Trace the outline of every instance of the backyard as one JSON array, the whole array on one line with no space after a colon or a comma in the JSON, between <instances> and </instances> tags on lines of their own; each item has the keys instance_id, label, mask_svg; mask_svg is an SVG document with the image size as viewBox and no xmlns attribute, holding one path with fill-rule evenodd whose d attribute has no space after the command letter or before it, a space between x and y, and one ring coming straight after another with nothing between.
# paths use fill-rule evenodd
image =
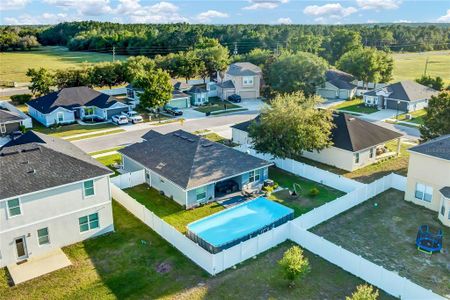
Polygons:
<instances>
[{"instance_id":1,"label":"backyard","mask_svg":"<svg viewBox=\"0 0 450 300\"><path fill-rule=\"evenodd\" d=\"M195 108L195 110L204 113L208 113L229 109L241 108L241 106L237 105L225 100L221 100L220 98L216 97L210 97L209 100L208 104Z\"/></svg>"},{"instance_id":2,"label":"backyard","mask_svg":"<svg viewBox=\"0 0 450 300\"><path fill-rule=\"evenodd\" d=\"M114 154L98 157L95 159L106 166L114 172L114 176L113 174L112 177L120 175L120 174L115 167L116 165L121 164L122 161L121 154L117 153ZM102 150L95 153L97 154L89 154L92 155L101 154ZM123 147L118 147L117 150L121 148Z\"/></svg>"},{"instance_id":3,"label":"backyard","mask_svg":"<svg viewBox=\"0 0 450 300\"><path fill-rule=\"evenodd\" d=\"M295 218L315 208L342 196L346 194L345 193L327 186L321 184L293 174L275 167L270 167L269 172L269 178L273 180L280 186L287 189L273 193L269 198L293 209L294 209ZM289 191L294 191L294 183L301 188L297 188L297 196L292 196ZM318 194L314 196L311 192L313 188L318 190Z\"/></svg>"},{"instance_id":4,"label":"backyard","mask_svg":"<svg viewBox=\"0 0 450 300\"><path fill-rule=\"evenodd\" d=\"M364 105L364 101L361 99L355 99L353 100L349 100L332 107L331 108L331 109L348 111L351 112L362 114L369 114L374 113L378 111L378 109L373 107L369 107Z\"/></svg>"},{"instance_id":5,"label":"backyard","mask_svg":"<svg viewBox=\"0 0 450 300\"><path fill-rule=\"evenodd\" d=\"M73 265L13 287L8 287L6 269L0 269L0 299L158 299L266 299L273 298L288 299L343 299L354 291L363 281L307 251L303 252L310 262L311 272L294 288L287 288L287 283L280 275L277 262L292 244L287 242L258 256L256 260L250 260L238 265L236 270L232 269L211 277L173 247L119 205L113 201L115 232L107 235L92 239L63 248ZM380 291L380 299L394 299L384 293ZM248 281L250 273L253 279Z\"/></svg>"},{"instance_id":6,"label":"backyard","mask_svg":"<svg viewBox=\"0 0 450 300\"><path fill-rule=\"evenodd\" d=\"M312 229L313 232L365 258L390 270L394 271L420 285L442 295L450 296L449 266L450 256L448 252L450 245L450 240L445 237L450 237L450 229L442 225L437 218L438 213L404 201L404 193L394 189L391 189L342 214ZM442 227L444 234L444 243L443 248L448 250L442 253L437 253L430 255L420 252L416 249L415 240L418 228L421 224L428 224L433 232Z\"/></svg>"},{"instance_id":7,"label":"backyard","mask_svg":"<svg viewBox=\"0 0 450 300\"><path fill-rule=\"evenodd\" d=\"M4 52L0 53L0 60L2 68L0 68L0 81L28 82L29 78L25 74L29 68L47 68L53 70L71 67L75 67L83 63L94 63L108 61L112 61L112 55L108 54L92 52L86 52L68 51L68 48L57 46L46 46L30 51ZM126 56L116 55L116 60L121 60L126 59Z\"/></svg>"}]
</instances>

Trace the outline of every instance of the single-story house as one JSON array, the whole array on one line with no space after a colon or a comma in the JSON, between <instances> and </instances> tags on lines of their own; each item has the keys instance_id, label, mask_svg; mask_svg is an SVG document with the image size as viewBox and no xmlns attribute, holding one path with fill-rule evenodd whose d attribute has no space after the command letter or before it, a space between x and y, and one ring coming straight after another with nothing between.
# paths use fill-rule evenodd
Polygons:
<instances>
[{"instance_id":1,"label":"single-story house","mask_svg":"<svg viewBox=\"0 0 450 300\"><path fill-rule=\"evenodd\" d=\"M226 146L181 130L161 135L153 130L141 137L145 140L126 147L118 151L122 154L122 162L124 170L131 172L144 169L147 184L169 197L184 207L189 208L213 201L218 197L226 196L216 192L216 184L230 180L238 190L251 189L262 185L263 181L268 178L268 168L272 163L246 154Z\"/></svg>"},{"instance_id":2,"label":"single-story house","mask_svg":"<svg viewBox=\"0 0 450 300\"><path fill-rule=\"evenodd\" d=\"M59 248L91 238L114 230L109 176L113 172L68 141L32 131L28 132L4 145L0 150L0 176L1 180L0 197L0 268L18 263L27 263L26 260L52 252Z\"/></svg>"},{"instance_id":3,"label":"single-story house","mask_svg":"<svg viewBox=\"0 0 450 300\"><path fill-rule=\"evenodd\" d=\"M444 225L450 226L450 134L448 134L410 148L408 150L410 154L407 178L407 186L405 194L405 200L425 207L431 210L438 212L438 217Z\"/></svg>"},{"instance_id":4,"label":"single-story house","mask_svg":"<svg viewBox=\"0 0 450 300\"><path fill-rule=\"evenodd\" d=\"M191 86L181 82L172 80L173 86L174 84L174 89L172 93L172 97L167 104L168 105L174 107L181 108L189 108L191 105L191 96L185 92ZM142 92L142 89L134 87L132 84L126 85L127 94L127 98L130 104L134 107L140 103L139 96Z\"/></svg>"},{"instance_id":5,"label":"single-story house","mask_svg":"<svg viewBox=\"0 0 450 300\"><path fill-rule=\"evenodd\" d=\"M191 95L191 104L196 106L201 105L208 103L209 99L208 92L206 89L201 86L197 85L193 86L186 92L190 95Z\"/></svg>"},{"instance_id":6,"label":"single-story house","mask_svg":"<svg viewBox=\"0 0 450 300\"><path fill-rule=\"evenodd\" d=\"M217 96L223 99L227 99L229 95L235 94L240 95L242 99L255 99L260 97L260 92L262 84L262 70L257 66L248 62L238 62L230 65L225 72L218 72L217 77Z\"/></svg>"},{"instance_id":7,"label":"single-story house","mask_svg":"<svg viewBox=\"0 0 450 300\"><path fill-rule=\"evenodd\" d=\"M100 92L85 86L76 87L64 88L56 92L52 92L48 94L30 101L27 103L29 115L42 124L47 127L56 124L65 124L74 123L77 119L86 120L94 119L101 120L109 120L112 116L129 111L130 106L118 101L112 96Z\"/></svg>"},{"instance_id":8,"label":"single-story house","mask_svg":"<svg viewBox=\"0 0 450 300\"><path fill-rule=\"evenodd\" d=\"M331 135L332 146L323 150L310 152L305 150L302 155L306 158L345 170L352 171L374 163L380 159L395 154L387 151L384 143L397 139L397 156L399 152L401 134L396 132L363 120L351 115L343 113L335 113L333 116L333 122L335 126L332 130ZM232 126L232 141L244 145L252 145L251 138L248 137L248 128L252 122L259 122L258 116L256 119L238 124Z\"/></svg>"},{"instance_id":9,"label":"single-story house","mask_svg":"<svg viewBox=\"0 0 450 300\"><path fill-rule=\"evenodd\" d=\"M351 99L356 95L357 87L358 82L354 76L345 72L339 70L331 69L325 72L325 82L321 86L316 88L316 94L326 99L336 99L347 100Z\"/></svg>"},{"instance_id":10,"label":"single-story house","mask_svg":"<svg viewBox=\"0 0 450 300\"><path fill-rule=\"evenodd\" d=\"M406 80L391 84L386 86L363 94L365 105L370 106L374 106L380 109L392 109L404 112L410 112L422 109L428 106L428 101L433 95L437 95L438 91L411 80Z\"/></svg>"}]
</instances>

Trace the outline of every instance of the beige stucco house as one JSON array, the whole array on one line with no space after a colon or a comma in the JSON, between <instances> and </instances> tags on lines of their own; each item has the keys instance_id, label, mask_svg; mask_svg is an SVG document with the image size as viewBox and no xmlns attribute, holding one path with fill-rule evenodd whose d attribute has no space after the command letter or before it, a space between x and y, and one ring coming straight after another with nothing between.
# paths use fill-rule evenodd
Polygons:
<instances>
[{"instance_id":1,"label":"beige stucco house","mask_svg":"<svg viewBox=\"0 0 450 300\"><path fill-rule=\"evenodd\" d=\"M248 62L240 62L231 64L225 72L219 72L217 76L217 95L222 99L227 99L228 96L235 94L240 95L242 99L255 99L260 97L260 92L262 80L262 70L257 66Z\"/></svg>"},{"instance_id":2,"label":"beige stucco house","mask_svg":"<svg viewBox=\"0 0 450 300\"><path fill-rule=\"evenodd\" d=\"M389 156L398 155L400 142L401 134L355 117L351 115L343 113L337 113L333 115L333 122L335 126L332 130L331 139L333 146L319 151L304 151L302 155L307 158L316 161L348 171L352 171L374 163ZM252 142L248 135L248 128L253 121L259 122L258 116L257 119L237 124L232 127L232 137L233 141L242 145L251 145ZM389 152L385 147L385 143L397 139L398 141L396 152Z\"/></svg>"},{"instance_id":3,"label":"beige stucco house","mask_svg":"<svg viewBox=\"0 0 450 300\"><path fill-rule=\"evenodd\" d=\"M407 179L407 187L404 199L438 212L440 221L447 226L450 226L450 135L445 135L409 149L410 155Z\"/></svg>"}]
</instances>

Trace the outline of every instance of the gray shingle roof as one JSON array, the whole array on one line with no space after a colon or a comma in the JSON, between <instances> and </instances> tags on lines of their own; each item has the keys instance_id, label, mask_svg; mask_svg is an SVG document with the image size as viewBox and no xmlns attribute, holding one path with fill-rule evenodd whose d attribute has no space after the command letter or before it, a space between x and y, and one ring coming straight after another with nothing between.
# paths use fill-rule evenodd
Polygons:
<instances>
[{"instance_id":1,"label":"gray shingle roof","mask_svg":"<svg viewBox=\"0 0 450 300\"><path fill-rule=\"evenodd\" d=\"M438 94L438 91L423 85L411 80L402 81L388 85L380 89L374 90L366 93L363 95L372 96L376 96L376 93L381 90L386 90L389 94L389 98L397 99L407 101L414 101L431 98L431 96Z\"/></svg>"},{"instance_id":2,"label":"gray shingle roof","mask_svg":"<svg viewBox=\"0 0 450 300\"><path fill-rule=\"evenodd\" d=\"M23 118L15 113L5 109L2 109L0 106L0 123L12 122L17 121L22 121L23 119Z\"/></svg>"},{"instance_id":3,"label":"gray shingle roof","mask_svg":"<svg viewBox=\"0 0 450 300\"><path fill-rule=\"evenodd\" d=\"M226 73L233 76L250 76L259 75L262 73L261 69L257 66L251 63L247 62L238 62L230 65L227 70Z\"/></svg>"},{"instance_id":4,"label":"gray shingle roof","mask_svg":"<svg viewBox=\"0 0 450 300\"><path fill-rule=\"evenodd\" d=\"M82 106L95 106L101 108L107 108L117 103L117 100L113 97L85 86L78 87L73 87L61 89L60 91L50 93L46 95L30 101L27 104L42 113L47 114L60 107L71 109Z\"/></svg>"},{"instance_id":5,"label":"gray shingle roof","mask_svg":"<svg viewBox=\"0 0 450 300\"><path fill-rule=\"evenodd\" d=\"M450 134L445 135L410 148L409 151L415 152L435 157L447 160L450 160Z\"/></svg>"},{"instance_id":6,"label":"gray shingle roof","mask_svg":"<svg viewBox=\"0 0 450 300\"><path fill-rule=\"evenodd\" d=\"M189 189L213 182L259 168L271 165L270 162L254 157L218 143L212 142L201 137L189 133L182 130L179 130L174 132L163 135L154 135L150 140L134 144L120 150L119 152L129 157L178 185L184 189Z\"/></svg>"},{"instance_id":7,"label":"gray shingle roof","mask_svg":"<svg viewBox=\"0 0 450 300\"><path fill-rule=\"evenodd\" d=\"M332 130L331 135L331 139L335 147L354 152L369 148L403 136L399 133L360 119L351 115L343 113L337 113L333 115L333 122L335 126ZM234 125L231 127L248 132L248 128L253 121L258 122L259 116L252 120Z\"/></svg>"},{"instance_id":8,"label":"gray shingle roof","mask_svg":"<svg viewBox=\"0 0 450 300\"><path fill-rule=\"evenodd\" d=\"M445 186L447 187L444 187L440 189L440 193L445 197L450 199L450 186Z\"/></svg>"},{"instance_id":9,"label":"gray shingle roof","mask_svg":"<svg viewBox=\"0 0 450 300\"><path fill-rule=\"evenodd\" d=\"M235 88L235 86L233 82L231 81L233 80L226 80L226 81L218 83L217 85L222 88Z\"/></svg>"},{"instance_id":10,"label":"gray shingle roof","mask_svg":"<svg viewBox=\"0 0 450 300\"><path fill-rule=\"evenodd\" d=\"M18 138L9 142L0 149L0 176L1 180L0 199L12 197L84 180L113 173L110 170L88 155L68 141L38 133L33 131L30 131Z\"/></svg>"},{"instance_id":11,"label":"gray shingle roof","mask_svg":"<svg viewBox=\"0 0 450 300\"><path fill-rule=\"evenodd\" d=\"M185 82L177 80L172 78L171 81L172 84L174 89L177 90L184 91L190 88L191 86L191 85Z\"/></svg>"},{"instance_id":12,"label":"gray shingle roof","mask_svg":"<svg viewBox=\"0 0 450 300\"><path fill-rule=\"evenodd\" d=\"M354 76L345 72L338 70L330 69L325 73L326 81L330 83L336 87L340 89L352 89L356 88L356 84L350 83L355 80Z\"/></svg>"}]
</instances>

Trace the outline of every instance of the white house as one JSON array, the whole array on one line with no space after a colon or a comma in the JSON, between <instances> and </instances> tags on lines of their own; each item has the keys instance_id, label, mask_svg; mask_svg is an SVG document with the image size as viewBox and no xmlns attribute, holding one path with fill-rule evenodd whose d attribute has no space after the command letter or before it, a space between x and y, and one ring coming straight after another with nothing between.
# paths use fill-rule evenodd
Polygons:
<instances>
[{"instance_id":1,"label":"white house","mask_svg":"<svg viewBox=\"0 0 450 300\"><path fill-rule=\"evenodd\" d=\"M335 126L332 130L331 135L332 146L319 151L304 151L302 155L303 157L348 171L352 171L374 163L381 158L399 153L400 140L401 134L355 117L351 115L343 113L335 113L333 116L333 122ZM259 122L259 117L255 118L257 119L237 124L232 127L232 140L238 144L251 146L252 142L248 135L248 128L252 122ZM385 147L385 142L398 139L397 149L396 153L389 153Z\"/></svg>"},{"instance_id":2,"label":"white house","mask_svg":"<svg viewBox=\"0 0 450 300\"><path fill-rule=\"evenodd\" d=\"M30 101L27 103L29 115L42 124L47 127L56 124L68 124L73 123L78 119L90 119L105 120L109 119L113 116L129 110L129 106L116 100L114 97L97 91L85 86L60 89L60 91L54 92L48 94Z\"/></svg>"},{"instance_id":3,"label":"white house","mask_svg":"<svg viewBox=\"0 0 450 300\"><path fill-rule=\"evenodd\" d=\"M7 143L0 151L0 176L1 180L0 199L0 267L23 262L30 258L42 255L50 251L114 230L109 177L111 171L68 141L30 131L20 137Z\"/></svg>"},{"instance_id":4,"label":"white house","mask_svg":"<svg viewBox=\"0 0 450 300\"><path fill-rule=\"evenodd\" d=\"M329 69L325 74L325 82L320 86L316 88L316 94L326 99L340 99L345 100L352 99L356 95L357 87L357 81L353 75L344 72L339 70Z\"/></svg>"},{"instance_id":5,"label":"white house","mask_svg":"<svg viewBox=\"0 0 450 300\"><path fill-rule=\"evenodd\" d=\"M242 99L255 99L260 97L260 93L262 82L262 70L257 66L248 62L238 62L230 65L225 72L219 72L217 76L217 96L223 99L227 99L228 96L235 94L240 95Z\"/></svg>"}]
</instances>

